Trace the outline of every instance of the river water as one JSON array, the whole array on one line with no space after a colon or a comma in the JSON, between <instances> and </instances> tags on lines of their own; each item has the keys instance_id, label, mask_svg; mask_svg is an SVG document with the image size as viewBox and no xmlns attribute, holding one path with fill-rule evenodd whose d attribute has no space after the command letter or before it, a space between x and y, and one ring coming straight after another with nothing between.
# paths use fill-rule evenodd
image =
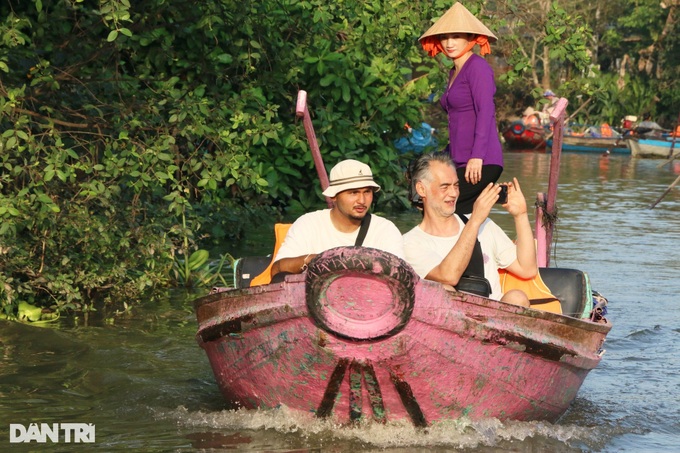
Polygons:
<instances>
[{"instance_id":1,"label":"river water","mask_svg":"<svg viewBox=\"0 0 680 453\"><path fill-rule=\"evenodd\" d=\"M402 424L372 425L348 428L293 415L284 408L270 411L226 411L205 355L195 341L196 323L191 304L192 295L177 291L106 323L103 315L64 319L56 326L42 328L0 321L0 451L98 451L183 452L208 451L385 452L486 452L587 451L676 452L680 443L680 297L680 187L672 190L653 210L648 208L680 174L680 165L659 167L660 162L615 155L563 154L558 195L559 217L551 266L582 268L590 275L593 287L609 299L609 319L613 324L601 365L589 374L572 407L556 425L542 422L450 421L423 432ZM10 423L29 427L30 423L87 423L96 426L95 444L66 444L62 434L58 443L10 443ZM546 191L550 155L535 153L507 153L503 181L517 175L530 203L538 191ZM397 215L395 221L404 232L418 221L416 213ZM508 230L511 219L498 209L491 216ZM270 241L271 233L259 233L247 242Z\"/></svg>"}]
</instances>

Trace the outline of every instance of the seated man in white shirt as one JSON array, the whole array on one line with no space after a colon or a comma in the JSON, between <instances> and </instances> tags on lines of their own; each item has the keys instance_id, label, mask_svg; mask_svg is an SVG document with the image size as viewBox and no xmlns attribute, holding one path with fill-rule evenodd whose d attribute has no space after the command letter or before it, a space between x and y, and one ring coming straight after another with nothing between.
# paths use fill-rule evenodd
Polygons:
<instances>
[{"instance_id":1,"label":"seated man in white shirt","mask_svg":"<svg viewBox=\"0 0 680 453\"><path fill-rule=\"evenodd\" d=\"M401 258L404 257L401 234L397 227L390 221L382 217L368 214L373 200L374 193L380 190L380 186L373 180L372 172L369 166L356 160L349 159L340 162L330 171L329 186L322 194L333 200L334 207L304 214L292 224L275 258L271 272L272 276L281 273L301 273L306 269L307 265L317 254L334 247L355 245L362 222L369 216L370 222L362 245L389 252Z\"/></svg>"},{"instance_id":2,"label":"seated man in white shirt","mask_svg":"<svg viewBox=\"0 0 680 453\"><path fill-rule=\"evenodd\" d=\"M507 200L502 206L513 216L518 238L515 244L488 216L501 191L500 185L490 184L483 190L473 206L473 210L466 223L454 213L459 192L458 179L454 165L448 154L422 154L412 168L411 181L412 194L417 194L422 201L423 217L422 222L404 235L404 250L406 259L421 277L453 286L457 285L470 266L475 270L469 274L487 278L491 286L490 298L527 307L531 304L522 290L512 290L502 294L498 269L503 268L523 279L533 278L538 271L533 234L528 217L526 201L522 193L517 179L507 185ZM478 249L476 259L473 250ZM478 240L481 247L475 247Z\"/></svg>"}]
</instances>

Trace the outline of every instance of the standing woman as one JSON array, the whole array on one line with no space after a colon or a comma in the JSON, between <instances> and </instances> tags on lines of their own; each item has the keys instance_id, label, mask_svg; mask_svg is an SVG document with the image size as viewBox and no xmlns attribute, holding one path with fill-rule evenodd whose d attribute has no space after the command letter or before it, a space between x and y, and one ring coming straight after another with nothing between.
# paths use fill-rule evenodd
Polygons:
<instances>
[{"instance_id":1,"label":"standing woman","mask_svg":"<svg viewBox=\"0 0 680 453\"><path fill-rule=\"evenodd\" d=\"M454 65L450 72L447 88L439 101L448 115L449 141L448 150L455 164L460 184L460 195L456 207L456 214L471 214L474 202L483 189L490 183L495 183L499 178L503 170L503 155L496 120L494 97L496 90L493 70L484 58L472 52L474 45L480 45L482 56L491 53L489 43L497 40L496 36L460 3L456 2L433 26L422 35L419 41L431 57L441 52L453 61Z\"/></svg>"}]
</instances>

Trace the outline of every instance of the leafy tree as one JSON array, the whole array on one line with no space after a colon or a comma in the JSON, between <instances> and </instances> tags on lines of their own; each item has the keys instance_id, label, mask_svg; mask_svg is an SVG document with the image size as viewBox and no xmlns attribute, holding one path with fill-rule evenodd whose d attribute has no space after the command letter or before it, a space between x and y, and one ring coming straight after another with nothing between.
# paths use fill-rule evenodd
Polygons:
<instances>
[{"instance_id":1,"label":"leafy tree","mask_svg":"<svg viewBox=\"0 0 680 453\"><path fill-rule=\"evenodd\" d=\"M86 308L95 297L131 301L158 287L211 280L203 273L192 279L206 255L198 250L239 239L247 225L324 206L305 135L294 108L298 90L306 90L319 145L328 168L345 157L370 163L382 185L377 209L397 209L408 206L403 172L408 156L398 155L392 142L403 134L404 123L416 123L433 114L428 100L440 93L450 66L448 59L427 57L416 40L453 3L449 0L277 0L187 2L178 0L55 0L51 2L9 0L0 4L0 298L3 313L13 313L19 301L57 309ZM657 109L677 101L673 69L677 67L677 35L659 25L675 23L659 13L637 48L598 23L596 39L590 39L589 16L569 14L571 2L473 1L464 4L500 36L491 60L499 76L499 104L508 112L555 83L573 100L577 94L611 91L590 75L591 55L597 57L605 70L618 66L618 55L634 55L654 44L653 56L664 68L653 81L668 96L656 104ZM627 8L603 8L606 24L643 31L643 16ZM625 92L642 105L652 82L641 81L630 70L623 78L631 89ZM605 108L598 103L588 114L615 117L616 101L625 99L612 93ZM652 0L637 0L655 13ZM226 255L206 261L225 263Z\"/></svg>"},{"instance_id":2,"label":"leafy tree","mask_svg":"<svg viewBox=\"0 0 680 453\"><path fill-rule=\"evenodd\" d=\"M636 106L637 110L625 112L628 114L649 115L655 116L658 121L665 123L670 127L674 125L680 108L680 87L676 76L680 70L680 40L677 33L678 1L674 0L663 2L648 0L638 0L634 2L619 1L612 4L615 9L608 22L610 26L602 32L601 47L601 60L603 67L618 74L617 84L623 96L627 96L629 90L638 95L642 91L648 92L644 103Z\"/></svg>"},{"instance_id":3,"label":"leafy tree","mask_svg":"<svg viewBox=\"0 0 680 453\"><path fill-rule=\"evenodd\" d=\"M20 300L58 309L85 308L95 296L136 299L150 289L169 284L177 269L187 270L191 252L207 242L237 238L257 213L276 214L266 207L307 209L321 203L312 160L293 108L298 89L307 90L322 151L329 166L348 156L371 162L383 185L382 206L404 206L403 165L392 145L406 122L422 117L418 80L408 84L414 35L421 30L425 6L404 1L349 1L333 3L317 0L183 2L176 0L107 1L64 0L51 2L11 0L0 5L0 72L0 123L3 133L0 142L0 269L0 295L5 313L10 314Z\"/></svg>"}]
</instances>

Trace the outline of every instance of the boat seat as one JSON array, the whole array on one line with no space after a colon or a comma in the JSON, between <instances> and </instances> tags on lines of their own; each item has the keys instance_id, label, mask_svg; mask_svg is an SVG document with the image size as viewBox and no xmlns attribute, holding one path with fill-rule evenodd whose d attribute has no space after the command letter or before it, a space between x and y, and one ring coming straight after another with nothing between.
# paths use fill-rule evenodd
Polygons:
<instances>
[{"instance_id":1,"label":"boat seat","mask_svg":"<svg viewBox=\"0 0 680 453\"><path fill-rule=\"evenodd\" d=\"M272 259L271 255L267 256L248 256L239 258L234 265L234 287L238 289L250 287L253 279L263 273L268 267Z\"/></svg>"},{"instance_id":2,"label":"boat seat","mask_svg":"<svg viewBox=\"0 0 680 453\"><path fill-rule=\"evenodd\" d=\"M588 279L586 274L580 270L565 268L540 268L539 270L541 277L552 293L560 300L563 314L571 317L582 318L587 308L592 304L592 296ZM589 314L585 313L585 317Z\"/></svg>"}]
</instances>

